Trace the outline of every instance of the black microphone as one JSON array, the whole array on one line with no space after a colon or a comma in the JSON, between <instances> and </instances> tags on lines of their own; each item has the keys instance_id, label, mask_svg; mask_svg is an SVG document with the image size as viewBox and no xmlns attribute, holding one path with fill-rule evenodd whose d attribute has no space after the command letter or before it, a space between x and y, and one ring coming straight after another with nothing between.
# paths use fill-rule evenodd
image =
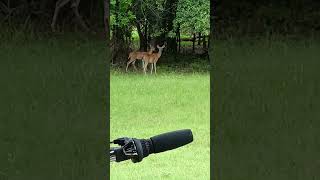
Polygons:
<instances>
[{"instance_id":1,"label":"black microphone","mask_svg":"<svg viewBox=\"0 0 320 180\"><path fill-rule=\"evenodd\" d=\"M191 143L193 140L193 135L190 129L185 129L183 130L179 130L171 132L160 134L161 135L154 136L149 139L124 138L120 138L112 142L122 146L121 148L112 148L112 151L110 151L110 160L118 162L126 160L131 159L134 163L142 161L142 159L154 153L158 153L178 148L187 144Z\"/></svg>"},{"instance_id":2,"label":"black microphone","mask_svg":"<svg viewBox=\"0 0 320 180\"><path fill-rule=\"evenodd\" d=\"M153 149L153 153L158 153L174 149L185 145L192 142L193 140L193 135L190 129L183 129L185 130L180 130L166 133L151 137L150 140L152 141Z\"/></svg>"},{"instance_id":3,"label":"black microphone","mask_svg":"<svg viewBox=\"0 0 320 180\"><path fill-rule=\"evenodd\" d=\"M148 156L149 154L158 153L178 148L187 144L191 143L193 140L193 135L191 130L189 129L182 129L184 130L179 130L165 133L155 136L154 136L149 139L133 139L136 145L137 155L135 158L131 158L134 163L142 161L142 159Z\"/></svg>"}]
</instances>

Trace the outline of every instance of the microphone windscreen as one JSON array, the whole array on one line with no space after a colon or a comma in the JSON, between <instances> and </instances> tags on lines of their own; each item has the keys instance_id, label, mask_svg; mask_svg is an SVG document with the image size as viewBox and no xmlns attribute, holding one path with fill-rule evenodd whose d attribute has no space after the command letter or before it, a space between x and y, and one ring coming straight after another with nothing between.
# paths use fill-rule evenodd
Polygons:
<instances>
[{"instance_id":1,"label":"microphone windscreen","mask_svg":"<svg viewBox=\"0 0 320 180\"><path fill-rule=\"evenodd\" d=\"M183 129L185 130L180 130L166 133L155 136L150 138L152 142L154 150L154 153L164 152L165 151L174 149L185 145L193 141L193 135L190 129Z\"/></svg>"}]
</instances>

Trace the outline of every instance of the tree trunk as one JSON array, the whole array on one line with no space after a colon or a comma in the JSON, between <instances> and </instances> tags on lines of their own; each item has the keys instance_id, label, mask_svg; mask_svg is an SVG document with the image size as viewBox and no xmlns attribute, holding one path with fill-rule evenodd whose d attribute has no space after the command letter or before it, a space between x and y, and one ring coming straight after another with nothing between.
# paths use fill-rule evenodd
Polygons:
<instances>
[{"instance_id":1,"label":"tree trunk","mask_svg":"<svg viewBox=\"0 0 320 180\"><path fill-rule=\"evenodd\" d=\"M198 36L198 44L200 47L201 43L201 33L199 31Z\"/></svg>"},{"instance_id":2,"label":"tree trunk","mask_svg":"<svg viewBox=\"0 0 320 180\"><path fill-rule=\"evenodd\" d=\"M144 32L144 37L145 41L143 43L143 50L146 51L147 51L148 41L148 23L146 19L145 18Z\"/></svg>"},{"instance_id":3,"label":"tree trunk","mask_svg":"<svg viewBox=\"0 0 320 180\"><path fill-rule=\"evenodd\" d=\"M167 48L168 47L166 51L171 53L176 54L177 50L177 43L175 38L169 37L166 39L167 44Z\"/></svg>"},{"instance_id":4,"label":"tree trunk","mask_svg":"<svg viewBox=\"0 0 320 180\"><path fill-rule=\"evenodd\" d=\"M151 35L151 31L150 24L148 24L148 33L146 34L147 44L146 43L147 47L147 49L149 45L153 45L152 44L151 40L152 42Z\"/></svg>"},{"instance_id":5,"label":"tree trunk","mask_svg":"<svg viewBox=\"0 0 320 180\"><path fill-rule=\"evenodd\" d=\"M139 22L136 22L137 31L138 31L140 46L139 44L140 48L139 46L140 51L146 51L146 43L147 45L146 40L146 38L141 29L141 26Z\"/></svg>"},{"instance_id":6,"label":"tree trunk","mask_svg":"<svg viewBox=\"0 0 320 180\"><path fill-rule=\"evenodd\" d=\"M166 11L164 11L162 15L163 19L162 23L161 25L164 30L160 37L161 40L166 40L167 42L167 51L172 53L176 54L177 50L177 43L175 39L176 38L167 37L167 34L171 31L173 30L173 22L175 18L176 14L178 0L167 0L169 1L165 1L164 8L168 10Z\"/></svg>"},{"instance_id":7,"label":"tree trunk","mask_svg":"<svg viewBox=\"0 0 320 180\"><path fill-rule=\"evenodd\" d=\"M203 42L203 49L206 49L207 47L206 40L206 36L204 35L202 40Z\"/></svg>"},{"instance_id":8,"label":"tree trunk","mask_svg":"<svg viewBox=\"0 0 320 180\"><path fill-rule=\"evenodd\" d=\"M196 35L197 34L193 33L193 46L192 53L196 52L195 51L195 47Z\"/></svg>"},{"instance_id":9,"label":"tree trunk","mask_svg":"<svg viewBox=\"0 0 320 180\"><path fill-rule=\"evenodd\" d=\"M109 19L110 13L110 0L104 0L104 24L105 32L107 39L108 42L110 39L110 17Z\"/></svg>"},{"instance_id":10,"label":"tree trunk","mask_svg":"<svg viewBox=\"0 0 320 180\"><path fill-rule=\"evenodd\" d=\"M180 53L180 44L181 46L180 41L180 24L178 24L178 26L176 30L176 43L178 43L178 53Z\"/></svg>"},{"instance_id":11,"label":"tree trunk","mask_svg":"<svg viewBox=\"0 0 320 180\"><path fill-rule=\"evenodd\" d=\"M179 31L179 54L181 51L181 35Z\"/></svg>"},{"instance_id":12,"label":"tree trunk","mask_svg":"<svg viewBox=\"0 0 320 180\"><path fill-rule=\"evenodd\" d=\"M181 37L180 28L180 24L178 24L178 30L177 28L178 38L178 51L180 54L181 50Z\"/></svg>"},{"instance_id":13,"label":"tree trunk","mask_svg":"<svg viewBox=\"0 0 320 180\"><path fill-rule=\"evenodd\" d=\"M74 13L80 26L86 31L89 32L90 30L88 26L87 26L79 12L79 4L80 0L79 0L75 2L71 5L71 6Z\"/></svg>"},{"instance_id":14,"label":"tree trunk","mask_svg":"<svg viewBox=\"0 0 320 180\"><path fill-rule=\"evenodd\" d=\"M110 7L110 0L104 0L104 27L105 33L107 40L108 44L110 42L108 42L110 39L110 32L109 23Z\"/></svg>"}]
</instances>

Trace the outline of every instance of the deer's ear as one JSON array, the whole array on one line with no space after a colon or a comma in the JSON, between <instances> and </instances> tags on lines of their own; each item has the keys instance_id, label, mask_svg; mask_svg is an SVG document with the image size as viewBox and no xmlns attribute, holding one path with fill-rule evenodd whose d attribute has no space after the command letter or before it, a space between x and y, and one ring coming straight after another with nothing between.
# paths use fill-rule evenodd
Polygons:
<instances>
[{"instance_id":1,"label":"deer's ear","mask_svg":"<svg viewBox=\"0 0 320 180\"><path fill-rule=\"evenodd\" d=\"M158 46L157 44L157 48L160 48L159 44Z\"/></svg>"}]
</instances>

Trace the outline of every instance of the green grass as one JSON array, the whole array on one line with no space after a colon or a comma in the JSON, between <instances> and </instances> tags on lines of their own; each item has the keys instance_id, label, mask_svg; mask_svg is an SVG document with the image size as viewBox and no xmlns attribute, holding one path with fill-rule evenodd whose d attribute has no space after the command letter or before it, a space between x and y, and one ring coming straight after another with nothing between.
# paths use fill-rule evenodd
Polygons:
<instances>
[{"instance_id":1,"label":"green grass","mask_svg":"<svg viewBox=\"0 0 320 180\"><path fill-rule=\"evenodd\" d=\"M283 40L279 39L267 40L248 40L215 41L213 55L214 66L213 71L213 103L214 109L213 114L214 150L214 178L226 180L243 180L254 179L261 180L280 179L284 180L303 179L316 179L319 175L319 166L318 155L320 147L319 140L319 129L320 125L319 116L320 103L319 98L319 81L320 73L319 69L320 43L314 40Z\"/></svg>"},{"instance_id":2,"label":"green grass","mask_svg":"<svg viewBox=\"0 0 320 180\"><path fill-rule=\"evenodd\" d=\"M106 166L106 152L104 151L106 143L106 103L105 99L106 93L106 86L105 43L101 41L89 41L73 39L65 40L52 38L43 40L11 41L0 45L0 101L0 179L49 179L58 180L103 179Z\"/></svg>"},{"instance_id":3,"label":"green grass","mask_svg":"<svg viewBox=\"0 0 320 180\"><path fill-rule=\"evenodd\" d=\"M111 179L116 180L129 179L171 179L175 180L194 179L205 180L209 179L210 165L209 155L210 151L209 145L210 139L209 107L210 103L209 98L209 73L186 73L170 72L161 69L157 76L148 74L147 77L140 73L125 73L118 71L112 71L111 78L111 139L122 137L148 138L161 133L187 128L192 130L194 135L194 142L178 149L158 154L152 154L146 158L140 163L134 164L130 161L111 164Z\"/></svg>"}]
</instances>

